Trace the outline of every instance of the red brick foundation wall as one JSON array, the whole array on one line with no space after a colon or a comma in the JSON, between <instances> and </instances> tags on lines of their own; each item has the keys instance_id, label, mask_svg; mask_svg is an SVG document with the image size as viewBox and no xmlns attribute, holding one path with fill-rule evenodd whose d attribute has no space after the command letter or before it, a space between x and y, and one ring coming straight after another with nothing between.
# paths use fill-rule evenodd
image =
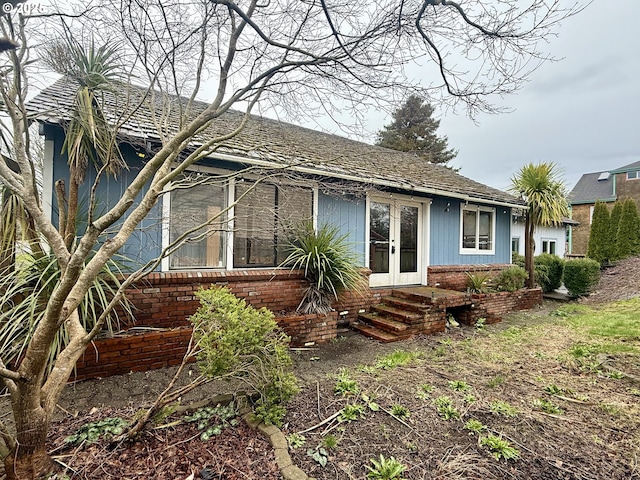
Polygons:
<instances>
[{"instance_id":1,"label":"red brick foundation wall","mask_svg":"<svg viewBox=\"0 0 640 480\"><path fill-rule=\"evenodd\" d=\"M480 272L489 272L492 278L496 276L504 269L510 266L510 264L482 264L478 265L457 265L429 266L427 272L427 286L459 291L466 291L468 286L468 279L467 272L471 273Z\"/></svg>"},{"instance_id":2,"label":"red brick foundation wall","mask_svg":"<svg viewBox=\"0 0 640 480\"><path fill-rule=\"evenodd\" d=\"M77 375L70 380L76 380L121 374L131 371L144 371L179 364L184 354L191 332L188 319L198 308L197 290L215 285L228 287L232 293L257 308L265 307L277 313L294 311L301 301L306 284L301 273L277 270L245 270L237 271L152 273L128 291L127 296L134 307L135 326L163 329L155 332L97 340L88 347L84 355L77 364ZM361 295L348 292L341 295L334 305L335 312L327 316L276 316L276 320L281 327L292 339L292 347L324 342L336 337L338 319L345 324L355 320L360 310L367 310L375 300L374 295L368 291ZM369 271L363 271L363 275L368 277Z\"/></svg>"}]
</instances>

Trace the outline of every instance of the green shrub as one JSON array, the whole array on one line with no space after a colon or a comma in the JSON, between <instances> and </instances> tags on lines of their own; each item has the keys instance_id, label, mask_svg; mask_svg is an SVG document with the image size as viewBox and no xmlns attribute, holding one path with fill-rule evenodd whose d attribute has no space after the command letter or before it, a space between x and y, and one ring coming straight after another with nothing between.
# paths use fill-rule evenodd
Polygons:
<instances>
[{"instance_id":1,"label":"green shrub","mask_svg":"<svg viewBox=\"0 0 640 480\"><path fill-rule=\"evenodd\" d=\"M512 256L512 264L525 268L525 259L524 255L521 255L513 251Z\"/></svg>"},{"instance_id":2,"label":"green shrub","mask_svg":"<svg viewBox=\"0 0 640 480\"><path fill-rule=\"evenodd\" d=\"M547 293L559 288L562 284L565 261L558 256L546 253L544 253L534 258L534 262L536 271L542 267L546 267L546 276L536 275L536 279L544 292Z\"/></svg>"},{"instance_id":3,"label":"green shrub","mask_svg":"<svg viewBox=\"0 0 640 480\"><path fill-rule=\"evenodd\" d=\"M517 265L513 265L502 270L495 280L499 290L513 292L524 287L525 282L528 277L528 274L525 269Z\"/></svg>"},{"instance_id":4,"label":"green shrub","mask_svg":"<svg viewBox=\"0 0 640 480\"><path fill-rule=\"evenodd\" d=\"M199 367L202 373L211 378L227 377L231 376L242 379L259 394L255 410L258 417L266 423L279 425L285 413L283 404L297 393L296 379L289 369L292 363L287 350L289 338L277 328L273 313L265 308L256 309L236 297L226 288L213 287L207 290L201 289L196 293L201 304L196 313L189 318L194 328L193 338L200 349L198 356Z\"/></svg>"},{"instance_id":5,"label":"green shrub","mask_svg":"<svg viewBox=\"0 0 640 480\"><path fill-rule=\"evenodd\" d=\"M623 202L622 208L622 212L618 227L615 248L615 255L617 259L622 259L640 254L640 220L635 201L631 199L628 199Z\"/></svg>"},{"instance_id":6,"label":"green shrub","mask_svg":"<svg viewBox=\"0 0 640 480\"><path fill-rule=\"evenodd\" d=\"M600 274L600 265L596 260L586 259L577 259L566 262L564 270L564 283L570 294L578 296L585 295L598 283Z\"/></svg>"},{"instance_id":7,"label":"green shrub","mask_svg":"<svg viewBox=\"0 0 640 480\"><path fill-rule=\"evenodd\" d=\"M614 244L609 237L610 225L610 214L605 202L597 201L594 206L590 231L587 253L587 257L597 261L601 264L608 262L612 255L612 247Z\"/></svg>"}]
</instances>

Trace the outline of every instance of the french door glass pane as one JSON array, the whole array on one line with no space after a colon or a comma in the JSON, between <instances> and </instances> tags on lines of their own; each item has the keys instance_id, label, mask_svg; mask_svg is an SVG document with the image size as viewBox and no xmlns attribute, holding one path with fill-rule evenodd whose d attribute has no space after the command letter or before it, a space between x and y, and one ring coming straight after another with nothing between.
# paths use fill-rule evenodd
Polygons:
<instances>
[{"instance_id":1,"label":"french door glass pane","mask_svg":"<svg viewBox=\"0 0 640 480\"><path fill-rule=\"evenodd\" d=\"M400 272L417 272L418 266L418 207L401 205L400 248Z\"/></svg>"},{"instance_id":2,"label":"french door glass pane","mask_svg":"<svg viewBox=\"0 0 640 480\"><path fill-rule=\"evenodd\" d=\"M386 203L371 202L370 211L370 252L369 267L373 273L389 273L390 213L390 205Z\"/></svg>"}]
</instances>

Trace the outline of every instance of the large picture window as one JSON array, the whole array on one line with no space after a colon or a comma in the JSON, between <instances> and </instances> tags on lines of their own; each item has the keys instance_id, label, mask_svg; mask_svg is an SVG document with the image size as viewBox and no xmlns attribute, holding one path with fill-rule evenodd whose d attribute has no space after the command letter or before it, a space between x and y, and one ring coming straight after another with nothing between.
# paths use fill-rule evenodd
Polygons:
<instances>
[{"instance_id":1,"label":"large picture window","mask_svg":"<svg viewBox=\"0 0 640 480\"><path fill-rule=\"evenodd\" d=\"M207 181L207 177L191 175L187 177L183 177L175 183L185 183L189 182L200 183L186 188L178 188L171 193L170 203L169 238L170 242L176 242L181 236L186 236L186 242L170 256L170 268L174 269L193 268L225 268L226 236L226 217L223 212L226 207L226 188L214 182L214 177L209 177L212 181Z\"/></svg>"},{"instance_id":2,"label":"large picture window","mask_svg":"<svg viewBox=\"0 0 640 480\"><path fill-rule=\"evenodd\" d=\"M313 219L313 188L269 183L236 182L234 188L216 182L217 175L191 174L178 179L170 196L169 229L169 241L174 242L184 237L185 241L169 258L169 269L185 269L228 268L231 263L234 268L271 267L279 265L286 257L286 245L290 242L293 229L302 222ZM235 202L232 221L225 213L229 202ZM229 241L232 245L233 259L227 260ZM186 187L188 182L195 183L187 188L179 188L180 184Z\"/></svg>"},{"instance_id":3,"label":"large picture window","mask_svg":"<svg viewBox=\"0 0 640 480\"><path fill-rule=\"evenodd\" d=\"M259 184L249 191L251 186L240 182L235 189L236 199L239 199L234 212L235 221L234 232L233 264L234 268L276 266L285 259L285 246L290 240L292 228L304 221L312 219L313 211L313 191L309 188L287 185Z\"/></svg>"},{"instance_id":4,"label":"large picture window","mask_svg":"<svg viewBox=\"0 0 640 480\"><path fill-rule=\"evenodd\" d=\"M487 207L483 207L470 205L463 205L461 211L461 253L470 254L494 254L495 225L495 209Z\"/></svg>"}]
</instances>

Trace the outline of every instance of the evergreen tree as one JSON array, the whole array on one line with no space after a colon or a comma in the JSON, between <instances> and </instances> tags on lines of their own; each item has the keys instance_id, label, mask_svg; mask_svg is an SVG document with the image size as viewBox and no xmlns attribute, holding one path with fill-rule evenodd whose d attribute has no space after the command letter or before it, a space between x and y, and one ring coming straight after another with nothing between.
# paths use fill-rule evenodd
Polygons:
<instances>
[{"instance_id":1,"label":"evergreen tree","mask_svg":"<svg viewBox=\"0 0 640 480\"><path fill-rule=\"evenodd\" d=\"M622 214L623 206L623 202L619 201L616 201L613 208L611 212L609 226L608 238L610 255L610 260L615 260L619 259L618 256L616 242L617 234Z\"/></svg>"},{"instance_id":2,"label":"evergreen tree","mask_svg":"<svg viewBox=\"0 0 640 480\"><path fill-rule=\"evenodd\" d=\"M610 215L607 207L604 202L598 201L595 204L592 219L588 246L587 257L597 261L602 264L610 259L611 243L608 237L609 233Z\"/></svg>"},{"instance_id":3,"label":"evergreen tree","mask_svg":"<svg viewBox=\"0 0 640 480\"><path fill-rule=\"evenodd\" d=\"M441 137L436 134L440 121L431 117L434 111L431 105L423 99L416 95L411 95L393 114L393 122L378 132L376 145L405 152L410 152L432 163L444 165L456 157L458 151L448 148L448 140L446 136Z\"/></svg>"},{"instance_id":4,"label":"evergreen tree","mask_svg":"<svg viewBox=\"0 0 640 480\"><path fill-rule=\"evenodd\" d=\"M639 254L640 252L640 219L638 215L637 207L634 200L627 198L624 202L616 239L616 249L617 257L621 259Z\"/></svg>"}]
</instances>

